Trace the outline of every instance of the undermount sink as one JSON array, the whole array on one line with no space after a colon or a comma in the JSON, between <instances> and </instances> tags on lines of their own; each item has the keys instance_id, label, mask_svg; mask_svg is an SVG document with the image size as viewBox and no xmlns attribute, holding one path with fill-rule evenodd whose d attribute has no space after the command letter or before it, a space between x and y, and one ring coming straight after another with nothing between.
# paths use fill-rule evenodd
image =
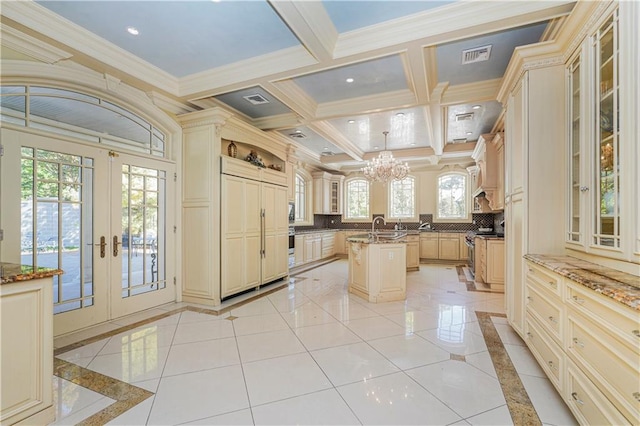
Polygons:
<instances>
[{"instance_id":1,"label":"undermount sink","mask_svg":"<svg viewBox=\"0 0 640 426\"><path fill-rule=\"evenodd\" d=\"M379 240L379 239L383 239L392 240L399 239L404 237L408 234L407 233L406 231L375 231L375 232L371 234L371 235Z\"/></svg>"}]
</instances>

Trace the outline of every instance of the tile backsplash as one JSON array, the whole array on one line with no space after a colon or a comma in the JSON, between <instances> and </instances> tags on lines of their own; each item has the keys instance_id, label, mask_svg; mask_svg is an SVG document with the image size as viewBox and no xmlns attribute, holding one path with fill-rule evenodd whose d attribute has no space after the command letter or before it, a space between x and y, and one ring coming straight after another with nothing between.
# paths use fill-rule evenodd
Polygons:
<instances>
[{"instance_id":1,"label":"tile backsplash","mask_svg":"<svg viewBox=\"0 0 640 426\"><path fill-rule=\"evenodd\" d=\"M504 217L503 213L498 214L472 214L473 223L433 223L433 214L420 214L420 220L424 223L431 223L431 229L438 231L474 231L481 227L493 227L496 232L500 233L504 232L503 228L497 226ZM296 226L295 228L300 231L318 229L371 229L371 222L360 222L356 223L352 222L342 223L342 215L314 215L314 226ZM410 230L417 230L420 225L420 222L403 222L401 223ZM396 222L395 221L385 224L379 222L376 226L377 229L393 229ZM384 217L384 214L374 214L373 217L380 216Z\"/></svg>"}]
</instances>

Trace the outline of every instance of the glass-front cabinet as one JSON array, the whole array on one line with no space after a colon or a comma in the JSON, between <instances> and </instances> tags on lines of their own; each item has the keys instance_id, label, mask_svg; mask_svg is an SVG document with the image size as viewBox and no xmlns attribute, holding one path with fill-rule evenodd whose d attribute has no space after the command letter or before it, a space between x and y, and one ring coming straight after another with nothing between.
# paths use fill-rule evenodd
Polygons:
<instances>
[{"instance_id":1,"label":"glass-front cabinet","mask_svg":"<svg viewBox=\"0 0 640 426\"><path fill-rule=\"evenodd\" d=\"M633 158L637 156L637 100L633 99L638 89L633 77L638 74L637 55L630 46L637 46L637 41L629 41L622 38L634 34L637 38L637 30L632 30L633 19L620 19L622 10L637 7L622 3L611 3L567 62L567 147L568 195L566 235L567 248L600 256L634 261L638 254L632 236L640 225L633 207L638 201L637 173Z\"/></svg>"}]
</instances>

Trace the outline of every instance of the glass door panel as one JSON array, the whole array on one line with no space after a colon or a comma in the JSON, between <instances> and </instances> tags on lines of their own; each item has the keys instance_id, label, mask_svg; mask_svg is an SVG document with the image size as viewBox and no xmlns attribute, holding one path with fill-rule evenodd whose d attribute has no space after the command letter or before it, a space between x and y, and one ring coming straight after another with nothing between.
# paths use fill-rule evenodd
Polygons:
<instances>
[{"instance_id":1,"label":"glass door panel","mask_svg":"<svg viewBox=\"0 0 640 426\"><path fill-rule=\"evenodd\" d=\"M569 210L568 241L573 242L582 242L581 225L580 217L581 213L580 205L581 201L580 194L587 189L581 185L581 151L580 147L581 143L580 120L581 96L580 89L580 74L581 70L580 61L580 57L571 64L569 71L569 84L571 96L569 98L569 109L571 116L570 139L571 143L570 158L570 165L569 169L571 186Z\"/></svg>"},{"instance_id":2,"label":"glass door panel","mask_svg":"<svg viewBox=\"0 0 640 426\"><path fill-rule=\"evenodd\" d=\"M167 200L173 192L173 165L158 161L133 157L121 154L113 161L112 178L114 191L112 209L112 236L116 250L112 252L113 263L112 268L114 279L112 291L112 311L116 317L167 302L175 300L175 289L172 282L168 282L169 275L173 281L173 262L167 262L167 257L173 255L173 245L168 245L167 240L169 233L173 239L173 215Z\"/></svg>"}]
</instances>

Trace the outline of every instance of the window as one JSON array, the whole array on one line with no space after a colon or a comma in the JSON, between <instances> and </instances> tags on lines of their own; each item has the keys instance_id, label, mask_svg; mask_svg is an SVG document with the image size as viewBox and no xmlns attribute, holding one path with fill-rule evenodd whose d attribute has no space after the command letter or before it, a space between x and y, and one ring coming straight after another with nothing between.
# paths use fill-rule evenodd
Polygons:
<instances>
[{"instance_id":1,"label":"window","mask_svg":"<svg viewBox=\"0 0 640 426\"><path fill-rule=\"evenodd\" d=\"M362 178L356 178L346 182L346 204L345 215L346 219L359 220L370 220L369 203L369 182Z\"/></svg>"},{"instance_id":2,"label":"window","mask_svg":"<svg viewBox=\"0 0 640 426\"><path fill-rule=\"evenodd\" d=\"M437 192L437 218L449 220L464 220L468 219L469 211L468 207L467 186L467 176L462 173L448 173L438 177Z\"/></svg>"},{"instance_id":3,"label":"window","mask_svg":"<svg viewBox=\"0 0 640 426\"><path fill-rule=\"evenodd\" d=\"M306 220L306 212L307 190L307 185L304 177L298 173L296 173L295 180L295 222L302 222Z\"/></svg>"},{"instance_id":4,"label":"window","mask_svg":"<svg viewBox=\"0 0 640 426\"><path fill-rule=\"evenodd\" d=\"M394 180L389 183L389 192L388 196L389 204L389 218L414 218L416 210L415 208L416 192L415 178L411 176L407 176L404 180Z\"/></svg>"}]
</instances>

